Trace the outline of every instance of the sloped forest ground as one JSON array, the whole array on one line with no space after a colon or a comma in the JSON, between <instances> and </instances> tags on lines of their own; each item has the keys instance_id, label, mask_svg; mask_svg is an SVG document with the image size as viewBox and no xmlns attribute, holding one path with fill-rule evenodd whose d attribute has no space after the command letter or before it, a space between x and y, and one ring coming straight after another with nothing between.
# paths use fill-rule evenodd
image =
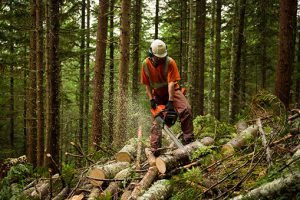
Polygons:
<instances>
[{"instance_id":1,"label":"sloped forest ground","mask_svg":"<svg viewBox=\"0 0 300 200\"><path fill-rule=\"evenodd\" d=\"M0 199L71 199L75 200L86 199L170 199L175 200L190 199L300 199L300 109L294 109L287 113L282 105L273 95L265 94L259 94L253 98L240 121L234 126L219 121L209 115L197 117L194 121L195 134L198 141L186 146L188 150L184 151L177 151L164 136L162 155L155 159L148 150L149 141L141 135L141 130L136 138L131 139L129 143L117 151L101 145L101 150L92 154L85 155L80 147L73 142L74 153L66 153L71 158L76 159L77 165L64 164L57 174L41 170L34 170L26 162L26 158L22 157L18 159L8 159L1 167L1 174L6 175L0 182ZM172 129L180 138L180 127L177 123ZM74 167L81 164L87 167Z\"/></svg>"}]
</instances>

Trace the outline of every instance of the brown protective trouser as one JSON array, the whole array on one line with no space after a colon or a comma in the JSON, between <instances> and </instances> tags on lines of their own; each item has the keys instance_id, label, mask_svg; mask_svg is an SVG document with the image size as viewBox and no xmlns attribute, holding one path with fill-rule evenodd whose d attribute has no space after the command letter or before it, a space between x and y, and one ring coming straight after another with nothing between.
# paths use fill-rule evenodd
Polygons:
<instances>
[{"instance_id":1,"label":"brown protective trouser","mask_svg":"<svg viewBox=\"0 0 300 200\"><path fill-rule=\"evenodd\" d=\"M181 125L181 128L183 132L184 142L188 143L194 140L193 126L193 122L191 110L191 107L188 102L186 98L182 93L180 90L176 90L175 92L173 104L178 113ZM150 140L151 148L152 153L162 146L161 145L162 129L157 123L155 120L153 120L151 130ZM158 104L166 104L167 102L167 98L163 99L159 97L154 95L154 97Z\"/></svg>"}]
</instances>

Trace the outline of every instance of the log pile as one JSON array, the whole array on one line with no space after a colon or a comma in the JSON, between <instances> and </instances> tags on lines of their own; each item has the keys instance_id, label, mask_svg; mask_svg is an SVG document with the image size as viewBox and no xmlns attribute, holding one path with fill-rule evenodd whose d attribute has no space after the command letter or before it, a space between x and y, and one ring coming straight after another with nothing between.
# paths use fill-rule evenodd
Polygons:
<instances>
[{"instance_id":1,"label":"log pile","mask_svg":"<svg viewBox=\"0 0 300 200\"><path fill-rule=\"evenodd\" d=\"M209 149L214 142L212 138L202 138L201 142L197 140L187 145L182 149L169 149L158 157L154 157L149 148L142 147L141 136L137 139L133 139L115 154L115 160L104 163L95 164L89 167L83 174L82 178L78 183L75 188L62 187L60 192L54 195L54 199L93 199L97 198L124 199L167 199L172 193L173 189L168 178L187 170L201 165L201 158L197 160L191 160L192 155L200 149ZM218 147L218 150L222 156L205 166L201 166L201 171L203 178L203 182L199 183L187 179L185 184L193 187L200 188L201 194L199 198L208 198L217 197L217 199L222 199L232 197L234 191L240 189L242 184L253 175L254 170L260 165L267 169L272 163L276 161L276 153L288 149L281 145L288 140L292 140L299 136L290 133L274 137L264 131L264 119L260 119L253 120L253 124L245 128L245 123L236 127L240 132L235 137ZM300 177L300 171L293 173L288 173L270 182L252 190L248 190L246 194L237 196L235 199L253 199L265 196L267 198L275 192L280 191L299 183ZM42 182L38 181L23 191L27 196L43 199L49 197L50 182L49 180ZM292 156L290 160L285 164L287 168L300 160L300 146L298 141L298 146L296 145L289 148ZM222 184L226 183L233 176L239 178L228 188L223 188ZM260 147L256 144L250 148L249 141L253 142L253 138L259 143ZM268 171L263 171L257 176L262 176ZM241 172L243 168L248 170L245 172ZM58 180L60 178L55 177L51 178Z\"/></svg>"}]
</instances>

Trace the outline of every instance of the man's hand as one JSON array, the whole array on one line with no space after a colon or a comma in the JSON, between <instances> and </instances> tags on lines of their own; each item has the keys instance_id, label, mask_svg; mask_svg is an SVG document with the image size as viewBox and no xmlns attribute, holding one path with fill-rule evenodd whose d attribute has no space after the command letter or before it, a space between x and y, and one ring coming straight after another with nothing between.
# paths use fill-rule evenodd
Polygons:
<instances>
[{"instance_id":1,"label":"man's hand","mask_svg":"<svg viewBox=\"0 0 300 200\"><path fill-rule=\"evenodd\" d=\"M175 110L173 103L173 101L168 101L168 103L166 105L166 110L168 111L170 111L173 110L171 111Z\"/></svg>"},{"instance_id":2,"label":"man's hand","mask_svg":"<svg viewBox=\"0 0 300 200\"><path fill-rule=\"evenodd\" d=\"M156 109L157 105L157 101L156 103L155 99L151 99L150 102L150 104L152 109Z\"/></svg>"}]
</instances>

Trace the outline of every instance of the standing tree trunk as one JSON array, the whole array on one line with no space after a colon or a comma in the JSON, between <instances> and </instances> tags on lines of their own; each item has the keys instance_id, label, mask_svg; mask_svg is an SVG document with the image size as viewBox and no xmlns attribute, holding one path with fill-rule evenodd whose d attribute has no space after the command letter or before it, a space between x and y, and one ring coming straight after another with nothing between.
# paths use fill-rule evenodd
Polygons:
<instances>
[{"instance_id":1,"label":"standing tree trunk","mask_svg":"<svg viewBox=\"0 0 300 200\"><path fill-rule=\"evenodd\" d=\"M129 66L130 48L129 46L130 42L130 14L131 0L122 0L121 7L121 30L120 53L120 59L119 72L118 99L117 127L116 136L114 140L115 145L117 146L123 143L126 139L126 126L127 122L126 121L127 109L128 87L128 70Z\"/></svg>"},{"instance_id":2,"label":"standing tree trunk","mask_svg":"<svg viewBox=\"0 0 300 200\"><path fill-rule=\"evenodd\" d=\"M33 164L33 166L36 166L36 140L37 132L36 111L36 107L37 109L36 102L36 48L36 4L35 0L31 0L31 16L32 22L31 22L30 45L30 63L29 78L28 99L27 104L28 102L27 110L28 108L27 115L27 125L28 131L27 129L26 148L26 153L28 161L29 162Z\"/></svg>"},{"instance_id":3,"label":"standing tree trunk","mask_svg":"<svg viewBox=\"0 0 300 200\"><path fill-rule=\"evenodd\" d=\"M135 6L133 6L134 10L133 11L133 19L134 23L132 33L133 31L133 42L132 46L133 50L132 57L133 63L132 67L133 65L132 85L132 99L136 101L139 93L138 87L139 85L139 78L140 58L140 40L141 22L142 0L135 0Z\"/></svg>"},{"instance_id":4,"label":"standing tree trunk","mask_svg":"<svg viewBox=\"0 0 300 200\"><path fill-rule=\"evenodd\" d=\"M193 84L194 92L192 104L193 108L193 112L194 116L201 115L205 114L204 113L204 75L205 53L205 28L206 6L206 0L200 0L196 2L196 29L195 52L195 59L196 57L195 65L193 68L193 73L194 77Z\"/></svg>"},{"instance_id":5,"label":"standing tree trunk","mask_svg":"<svg viewBox=\"0 0 300 200\"><path fill-rule=\"evenodd\" d=\"M216 34L215 57L215 88L214 107L214 111L216 119L220 120L221 117L220 110L221 99L220 94L221 88L220 90L221 74L221 23L222 25L221 16L222 0L217 0L216 11Z\"/></svg>"},{"instance_id":6,"label":"standing tree trunk","mask_svg":"<svg viewBox=\"0 0 300 200\"><path fill-rule=\"evenodd\" d=\"M55 162L58 163L59 159L59 146L60 124L60 102L59 98L60 88L59 89L60 81L60 69L58 53L59 37L59 1L55 0L49 0L49 33L49 53L48 57L49 71L48 81L49 85L48 102L48 112L47 110L48 118L47 123L49 123L47 127L46 144L46 148L45 153L50 154ZM56 172L54 164L46 156L44 165L52 169L54 173Z\"/></svg>"},{"instance_id":7,"label":"standing tree trunk","mask_svg":"<svg viewBox=\"0 0 300 200\"><path fill-rule=\"evenodd\" d=\"M187 55L187 32L187 1L185 0L181 0L181 11L180 24L181 28L180 35L180 51L179 66L182 66L180 67L181 85L183 85L184 86L187 81L187 62L188 64Z\"/></svg>"},{"instance_id":8,"label":"standing tree trunk","mask_svg":"<svg viewBox=\"0 0 300 200\"><path fill-rule=\"evenodd\" d=\"M298 0L289 0L291 1L280 0L280 14L279 41L278 56L276 72L275 95L281 100L287 109L289 108L291 79L293 68L294 50L295 46L296 26L297 1Z\"/></svg>"},{"instance_id":9,"label":"standing tree trunk","mask_svg":"<svg viewBox=\"0 0 300 200\"><path fill-rule=\"evenodd\" d=\"M297 104L297 108L300 108L300 33L299 31L298 38L298 54L297 59L298 63L297 63L298 65L296 73L296 77L295 90L296 94L295 95L296 102Z\"/></svg>"},{"instance_id":10,"label":"standing tree trunk","mask_svg":"<svg viewBox=\"0 0 300 200\"><path fill-rule=\"evenodd\" d=\"M213 81L214 63L214 51L215 47L214 43L215 25L215 0L212 0L211 7L211 13L210 36L210 53L209 71L208 90L208 104L207 102L208 109L208 113L212 115L213 113L213 107L211 102L213 101Z\"/></svg>"},{"instance_id":11,"label":"standing tree trunk","mask_svg":"<svg viewBox=\"0 0 300 200\"><path fill-rule=\"evenodd\" d=\"M268 5L267 4L267 0L262 0L260 1L261 17L260 15L261 19L259 30L260 28L260 32L261 56L261 86L264 90L266 87L266 81L267 63L267 43L266 45L267 38L266 36L267 32L266 27L267 21L266 10Z\"/></svg>"},{"instance_id":12,"label":"standing tree trunk","mask_svg":"<svg viewBox=\"0 0 300 200\"><path fill-rule=\"evenodd\" d=\"M92 123L93 145L96 150L97 145L102 141L103 134L102 136L103 116L103 108L104 88L104 84L105 66L107 38L108 22L108 14L107 16L109 6L109 2L103 0L99 0L99 9L97 34L96 47L96 58L94 70L94 89L93 102L92 119Z\"/></svg>"},{"instance_id":13,"label":"standing tree trunk","mask_svg":"<svg viewBox=\"0 0 300 200\"><path fill-rule=\"evenodd\" d=\"M231 73L229 101L229 122L233 122L236 116L236 115L239 111L239 106L240 84L240 80L241 72L240 74L241 66L241 51L243 43L244 26L245 8L246 0L239 0L239 4L235 5L240 9L238 9L239 15L237 32L236 33L234 29L233 31L237 34L234 34L232 39L237 42L233 42L234 47L232 53Z\"/></svg>"},{"instance_id":14,"label":"standing tree trunk","mask_svg":"<svg viewBox=\"0 0 300 200\"><path fill-rule=\"evenodd\" d=\"M14 122L15 116L15 108L14 95L14 65L15 64L11 63L10 70L10 144L13 149L14 145L14 128L15 120ZM13 45L13 44L11 41L10 52L13 55L14 50Z\"/></svg>"},{"instance_id":15,"label":"standing tree trunk","mask_svg":"<svg viewBox=\"0 0 300 200\"><path fill-rule=\"evenodd\" d=\"M41 0L36 0L36 29L37 27L36 37L37 41L36 46L37 50L36 55L37 73L36 78L37 76L37 166L43 166L44 152L44 96L43 98L44 88L43 83L44 77L43 79L44 74L43 55L43 1Z\"/></svg>"},{"instance_id":16,"label":"standing tree trunk","mask_svg":"<svg viewBox=\"0 0 300 200\"><path fill-rule=\"evenodd\" d=\"M158 39L158 33L159 19L159 0L156 0L156 5L155 9L156 7L155 12L155 31L154 38L157 39Z\"/></svg>"},{"instance_id":17,"label":"standing tree trunk","mask_svg":"<svg viewBox=\"0 0 300 200\"><path fill-rule=\"evenodd\" d=\"M89 99L90 87L90 49L89 51L90 45L90 0L87 0L87 6L86 4L87 14L87 21L86 40L86 58L85 85L84 83L85 89L84 88L85 96L85 111L84 116L85 114L84 121L85 121L84 128L84 148L85 152L88 152L89 140L89 103L90 97Z\"/></svg>"},{"instance_id":18,"label":"standing tree trunk","mask_svg":"<svg viewBox=\"0 0 300 200\"><path fill-rule=\"evenodd\" d=\"M193 0L189 0L189 17L188 36L188 58L187 75L188 87L189 91L193 91L193 84L194 74L192 74L193 68L193 44L192 40L193 30ZM191 92L189 97L191 106L193 107L194 92Z\"/></svg>"},{"instance_id":19,"label":"standing tree trunk","mask_svg":"<svg viewBox=\"0 0 300 200\"><path fill-rule=\"evenodd\" d=\"M79 84L80 85L79 92L79 133L78 137L79 143L83 148L83 135L84 115L84 95L85 95L84 91L85 87L84 82L85 75L84 74L85 68L84 64L85 64L85 21L85 14L86 4L85 0L82 0L81 5L81 35L80 53L80 61Z\"/></svg>"},{"instance_id":20,"label":"standing tree trunk","mask_svg":"<svg viewBox=\"0 0 300 200\"><path fill-rule=\"evenodd\" d=\"M115 0L111 0L110 3L110 14L111 12L110 19L110 47L109 45L110 53L110 60L109 67L110 65L109 76L109 120L108 124L109 126L108 141L113 141L113 137L114 117L114 32L113 34L114 28L114 10Z\"/></svg>"}]
</instances>

